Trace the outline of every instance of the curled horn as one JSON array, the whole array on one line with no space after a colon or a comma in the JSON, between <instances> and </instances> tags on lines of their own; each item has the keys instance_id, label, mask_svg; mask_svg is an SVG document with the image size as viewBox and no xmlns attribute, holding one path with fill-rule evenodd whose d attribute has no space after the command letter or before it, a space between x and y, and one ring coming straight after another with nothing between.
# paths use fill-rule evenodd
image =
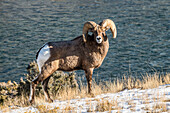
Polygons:
<instances>
[{"instance_id":1,"label":"curled horn","mask_svg":"<svg viewBox=\"0 0 170 113\"><path fill-rule=\"evenodd\" d=\"M111 31L114 39L115 37L116 39L117 33L116 27L113 21L109 19L106 19L102 21L100 25L101 25L104 31L106 31L110 28Z\"/></svg>"},{"instance_id":2,"label":"curled horn","mask_svg":"<svg viewBox=\"0 0 170 113\"><path fill-rule=\"evenodd\" d=\"M86 39L88 35L88 31L91 31L89 32L93 31L93 29L98 25L96 23L92 21L89 21L85 23L83 29L83 39L85 43L86 41Z\"/></svg>"}]
</instances>

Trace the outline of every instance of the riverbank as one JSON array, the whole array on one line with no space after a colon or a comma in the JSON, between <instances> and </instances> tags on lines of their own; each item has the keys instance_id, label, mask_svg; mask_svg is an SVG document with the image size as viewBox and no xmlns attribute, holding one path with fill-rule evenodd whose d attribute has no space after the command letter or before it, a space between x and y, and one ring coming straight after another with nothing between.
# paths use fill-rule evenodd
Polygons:
<instances>
[{"instance_id":1,"label":"riverbank","mask_svg":"<svg viewBox=\"0 0 170 113\"><path fill-rule=\"evenodd\" d=\"M44 99L44 95L41 94L36 97L36 102L33 106L29 105L28 100L28 96L21 95L8 100L4 102L4 103L0 108L1 108L0 112L55 112L70 112L68 111L77 112L104 112L108 111L115 112L169 112L170 110L170 74L163 75L159 76L160 74L155 73L154 75L148 75L143 78L143 80L141 80L129 78L124 77L122 80L118 80L113 82L108 82L96 84L94 80L93 83L93 91L94 95L92 98L91 96L87 94L87 87L79 84L80 88L69 88L62 91L58 94L57 95L53 95L54 102L52 103L47 103Z\"/></svg>"}]
</instances>

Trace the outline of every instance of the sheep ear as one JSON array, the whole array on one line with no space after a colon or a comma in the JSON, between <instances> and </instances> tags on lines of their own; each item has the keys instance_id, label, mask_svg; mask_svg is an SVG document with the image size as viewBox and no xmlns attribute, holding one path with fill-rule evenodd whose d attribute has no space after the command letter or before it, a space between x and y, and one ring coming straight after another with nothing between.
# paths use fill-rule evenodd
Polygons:
<instances>
[{"instance_id":1,"label":"sheep ear","mask_svg":"<svg viewBox=\"0 0 170 113\"><path fill-rule=\"evenodd\" d=\"M85 23L83 29L83 39L85 43L88 35L89 30L91 33L93 30L97 25L96 23L92 21L89 21Z\"/></svg>"},{"instance_id":2,"label":"sheep ear","mask_svg":"<svg viewBox=\"0 0 170 113\"><path fill-rule=\"evenodd\" d=\"M101 25L103 30L106 31L109 29L111 30L113 37L114 38L116 38L117 34L117 30L115 25L113 21L109 19L107 19L103 20L100 24Z\"/></svg>"}]
</instances>

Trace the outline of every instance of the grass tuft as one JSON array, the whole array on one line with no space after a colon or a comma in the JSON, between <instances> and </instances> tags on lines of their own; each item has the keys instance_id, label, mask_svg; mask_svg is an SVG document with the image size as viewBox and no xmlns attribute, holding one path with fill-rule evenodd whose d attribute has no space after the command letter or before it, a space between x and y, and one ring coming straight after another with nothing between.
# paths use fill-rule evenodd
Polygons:
<instances>
[{"instance_id":1,"label":"grass tuft","mask_svg":"<svg viewBox=\"0 0 170 113\"><path fill-rule=\"evenodd\" d=\"M146 77L145 75L142 80L138 79L135 79L131 77L127 78L128 77L124 77L121 79L116 79L118 80L111 82L111 81L96 83L94 80L93 82L92 89L94 96L106 93L113 93L121 91L125 89L129 89L138 88L145 89L158 87L158 86L166 84L170 84L170 73L168 73L165 75L161 75L158 73L156 73L152 75L146 73ZM54 100L67 100L74 99L83 98L88 96L87 90L87 86L83 85L79 85L79 87L73 87L75 88L69 87L63 87L61 91L58 93L52 93L51 95ZM8 106L13 106L24 107L29 106L29 102L28 101L29 97L27 95L23 94L19 95L21 96L16 96L12 98L6 98L3 103L3 104L0 105L0 109L4 109L2 111L10 107ZM101 111L99 112L106 111L116 110L120 110L123 108L118 107L116 101L100 101L98 102L96 111ZM57 108L50 110L45 106L41 105L41 104L45 102L44 95L40 93L40 94L36 96L36 107L39 111L43 113L48 112L54 112L59 109ZM167 110L165 105L160 104L154 106L154 109L158 109L156 108L162 109L162 112ZM73 112L75 108L73 108L70 106L69 106L65 108L65 111L68 112L69 110L73 110ZM162 101L165 102L169 102L170 100L163 99ZM92 111L94 110L92 109L88 109Z\"/></svg>"}]
</instances>

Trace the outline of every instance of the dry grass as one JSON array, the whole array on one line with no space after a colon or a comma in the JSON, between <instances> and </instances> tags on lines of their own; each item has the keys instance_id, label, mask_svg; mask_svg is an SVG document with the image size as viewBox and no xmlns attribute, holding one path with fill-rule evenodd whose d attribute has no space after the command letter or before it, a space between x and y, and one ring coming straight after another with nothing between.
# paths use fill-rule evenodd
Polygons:
<instances>
[{"instance_id":1,"label":"dry grass","mask_svg":"<svg viewBox=\"0 0 170 113\"><path fill-rule=\"evenodd\" d=\"M159 110L159 112L167 112L168 111L167 107L165 103L159 103L158 105L158 103L154 105L153 108L154 113L155 112Z\"/></svg>"},{"instance_id":2,"label":"dry grass","mask_svg":"<svg viewBox=\"0 0 170 113\"><path fill-rule=\"evenodd\" d=\"M96 107L96 111L101 112L114 110L118 110L118 111L122 109L122 108L118 106L118 102L113 99L113 100L110 101L108 100L99 101Z\"/></svg>"},{"instance_id":3,"label":"dry grass","mask_svg":"<svg viewBox=\"0 0 170 113\"><path fill-rule=\"evenodd\" d=\"M112 82L108 82L102 83L102 82L98 84L94 81L93 82L93 88L92 86L93 94L96 95L97 95L105 93L113 93L121 91L125 89L141 88L144 89L153 88L166 84L170 84L170 73L168 73L165 75L161 75L158 73L153 74L155 75L151 75L147 74L144 78L143 76L143 80L128 78L124 77L120 80L117 80ZM62 100L68 100L77 98L81 98L91 96L87 94L87 86L80 85L80 88L75 89L69 88L66 89L62 91L58 94L57 95L53 95L53 99ZM8 108L8 106L18 106L22 107L29 106L28 97L29 96L20 96L12 99L8 100L3 104L5 105L0 105L0 109ZM99 111L110 110L114 108L111 108L112 104L116 104L115 102L109 103L111 102L107 102L103 101L105 102L99 103L98 107ZM36 97L36 102L34 106L35 106L41 111L45 111L44 108L45 107L39 106L40 103L44 103L45 102L44 95L38 95L40 96ZM155 108L160 107L162 107L165 111L165 109L164 105L161 105L157 106L156 104ZM69 107L64 110L68 111L70 109L74 109ZM46 111L49 112L55 112L53 111ZM164 101L168 101L170 100L166 100ZM121 109L119 108L118 108L116 109Z\"/></svg>"}]
</instances>

